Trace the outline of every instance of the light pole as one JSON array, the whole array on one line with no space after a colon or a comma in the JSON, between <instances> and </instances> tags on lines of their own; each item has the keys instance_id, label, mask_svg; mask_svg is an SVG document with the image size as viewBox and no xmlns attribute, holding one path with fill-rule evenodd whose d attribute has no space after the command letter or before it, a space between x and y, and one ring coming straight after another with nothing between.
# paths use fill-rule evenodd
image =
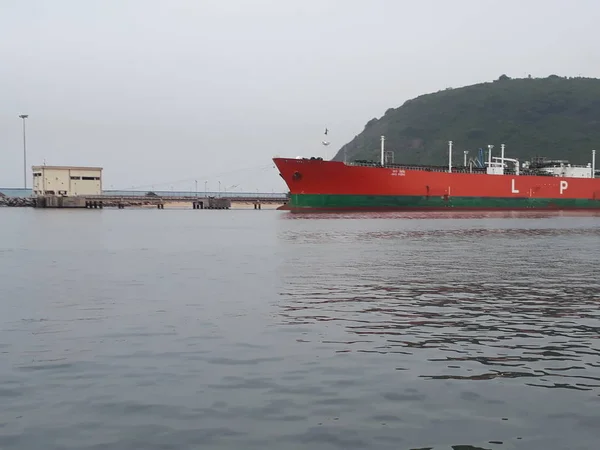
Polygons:
<instances>
[{"instance_id":1,"label":"light pole","mask_svg":"<svg viewBox=\"0 0 600 450\"><path fill-rule=\"evenodd\" d=\"M221 183L219 180L218 184L219 186L218 197L222 196L220 195L221 189Z\"/></svg>"},{"instance_id":2,"label":"light pole","mask_svg":"<svg viewBox=\"0 0 600 450\"><path fill-rule=\"evenodd\" d=\"M22 114L18 116L22 119L23 125L23 167L24 185L24 189L28 188L27 187L27 181L26 160L26 132L25 119L29 117L28 116L27 114Z\"/></svg>"},{"instance_id":3,"label":"light pole","mask_svg":"<svg viewBox=\"0 0 600 450\"><path fill-rule=\"evenodd\" d=\"M199 181L195 180L195 192L196 190L195 195L197 199L198 197L198 182Z\"/></svg>"},{"instance_id":4,"label":"light pole","mask_svg":"<svg viewBox=\"0 0 600 450\"><path fill-rule=\"evenodd\" d=\"M207 192L207 181L205 181L204 184L205 197L207 198L208 197Z\"/></svg>"}]
</instances>

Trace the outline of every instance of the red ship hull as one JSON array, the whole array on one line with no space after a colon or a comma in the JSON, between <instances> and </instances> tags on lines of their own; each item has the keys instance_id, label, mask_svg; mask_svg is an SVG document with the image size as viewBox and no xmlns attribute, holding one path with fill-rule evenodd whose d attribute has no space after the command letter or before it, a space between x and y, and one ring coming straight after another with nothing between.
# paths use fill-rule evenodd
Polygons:
<instances>
[{"instance_id":1,"label":"red ship hull","mask_svg":"<svg viewBox=\"0 0 600 450\"><path fill-rule=\"evenodd\" d=\"M460 170L451 172L433 168L410 168L347 164L343 162L308 159L274 158L273 160L290 191L290 200L285 208L294 211L327 210L505 210L537 209L552 210L600 210L600 178L577 178L556 176L472 173Z\"/></svg>"}]
</instances>

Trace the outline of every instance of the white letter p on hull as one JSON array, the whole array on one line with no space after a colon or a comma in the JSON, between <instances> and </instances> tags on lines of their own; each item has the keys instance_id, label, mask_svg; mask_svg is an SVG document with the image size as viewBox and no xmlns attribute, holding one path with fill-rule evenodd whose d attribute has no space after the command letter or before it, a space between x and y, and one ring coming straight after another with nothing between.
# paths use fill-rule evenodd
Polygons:
<instances>
[{"instance_id":1,"label":"white letter p on hull","mask_svg":"<svg viewBox=\"0 0 600 450\"><path fill-rule=\"evenodd\" d=\"M568 188L568 182L564 180L561 180L560 183L560 194L562 195L564 191Z\"/></svg>"}]
</instances>

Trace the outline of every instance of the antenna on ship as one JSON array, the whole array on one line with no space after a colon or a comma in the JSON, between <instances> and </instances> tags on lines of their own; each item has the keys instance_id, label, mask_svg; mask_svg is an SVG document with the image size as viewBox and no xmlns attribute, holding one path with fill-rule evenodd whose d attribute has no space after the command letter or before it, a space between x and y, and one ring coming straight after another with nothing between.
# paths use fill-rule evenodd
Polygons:
<instances>
[{"instance_id":1,"label":"antenna on ship","mask_svg":"<svg viewBox=\"0 0 600 450\"><path fill-rule=\"evenodd\" d=\"M322 143L324 146L328 146L330 143L329 141L325 140L323 140ZM325 128L324 135L327 136L328 134L328 128Z\"/></svg>"},{"instance_id":2,"label":"antenna on ship","mask_svg":"<svg viewBox=\"0 0 600 450\"><path fill-rule=\"evenodd\" d=\"M330 142L324 139L321 143L323 143L321 144L326 147L331 144L330 143ZM328 135L328 128L325 128L324 135ZM326 159L327 157L327 152L326 154Z\"/></svg>"},{"instance_id":3,"label":"antenna on ship","mask_svg":"<svg viewBox=\"0 0 600 450\"><path fill-rule=\"evenodd\" d=\"M381 139L381 166L384 166L385 164L385 160L384 162L385 156L385 148L384 144L385 140L385 138L382 134Z\"/></svg>"},{"instance_id":4,"label":"antenna on ship","mask_svg":"<svg viewBox=\"0 0 600 450\"><path fill-rule=\"evenodd\" d=\"M596 150L592 150L592 155L591 174L591 178L595 178L595 164L596 154Z\"/></svg>"},{"instance_id":5,"label":"antenna on ship","mask_svg":"<svg viewBox=\"0 0 600 450\"><path fill-rule=\"evenodd\" d=\"M449 149L449 159L448 172L451 173L452 171L452 147L453 143L452 141L448 141Z\"/></svg>"}]
</instances>

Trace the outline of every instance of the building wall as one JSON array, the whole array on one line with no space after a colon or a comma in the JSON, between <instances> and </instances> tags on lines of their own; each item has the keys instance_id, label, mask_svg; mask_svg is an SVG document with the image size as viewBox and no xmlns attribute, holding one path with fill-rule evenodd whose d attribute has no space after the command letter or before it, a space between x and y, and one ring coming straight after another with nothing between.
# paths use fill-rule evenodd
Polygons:
<instances>
[{"instance_id":1,"label":"building wall","mask_svg":"<svg viewBox=\"0 0 600 450\"><path fill-rule=\"evenodd\" d=\"M100 195L102 192L102 169L96 168L33 166L33 194L48 194L73 196L82 195Z\"/></svg>"},{"instance_id":2,"label":"building wall","mask_svg":"<svg viewBox=\"0 0 600 450\"><path fill-rule=\"evenodd\" d=\"M101 171L97 170L70 170L69 176L71 185L70 188L71 195L101 195L102 191L101 175Z\"/></svg>"},{"instance_id":3,"label":"building wall","mask_svg":"<svg viewBox=\"0 0 600 450\"><path fill-rule=\"evenodd\" d=\"M69 187L69 170L43 169L39 170L34 170L34 190L38 193L44 193L49 191L57 195L63 194L64 195L68 195Z\"/></svg>"}]
</instances>

